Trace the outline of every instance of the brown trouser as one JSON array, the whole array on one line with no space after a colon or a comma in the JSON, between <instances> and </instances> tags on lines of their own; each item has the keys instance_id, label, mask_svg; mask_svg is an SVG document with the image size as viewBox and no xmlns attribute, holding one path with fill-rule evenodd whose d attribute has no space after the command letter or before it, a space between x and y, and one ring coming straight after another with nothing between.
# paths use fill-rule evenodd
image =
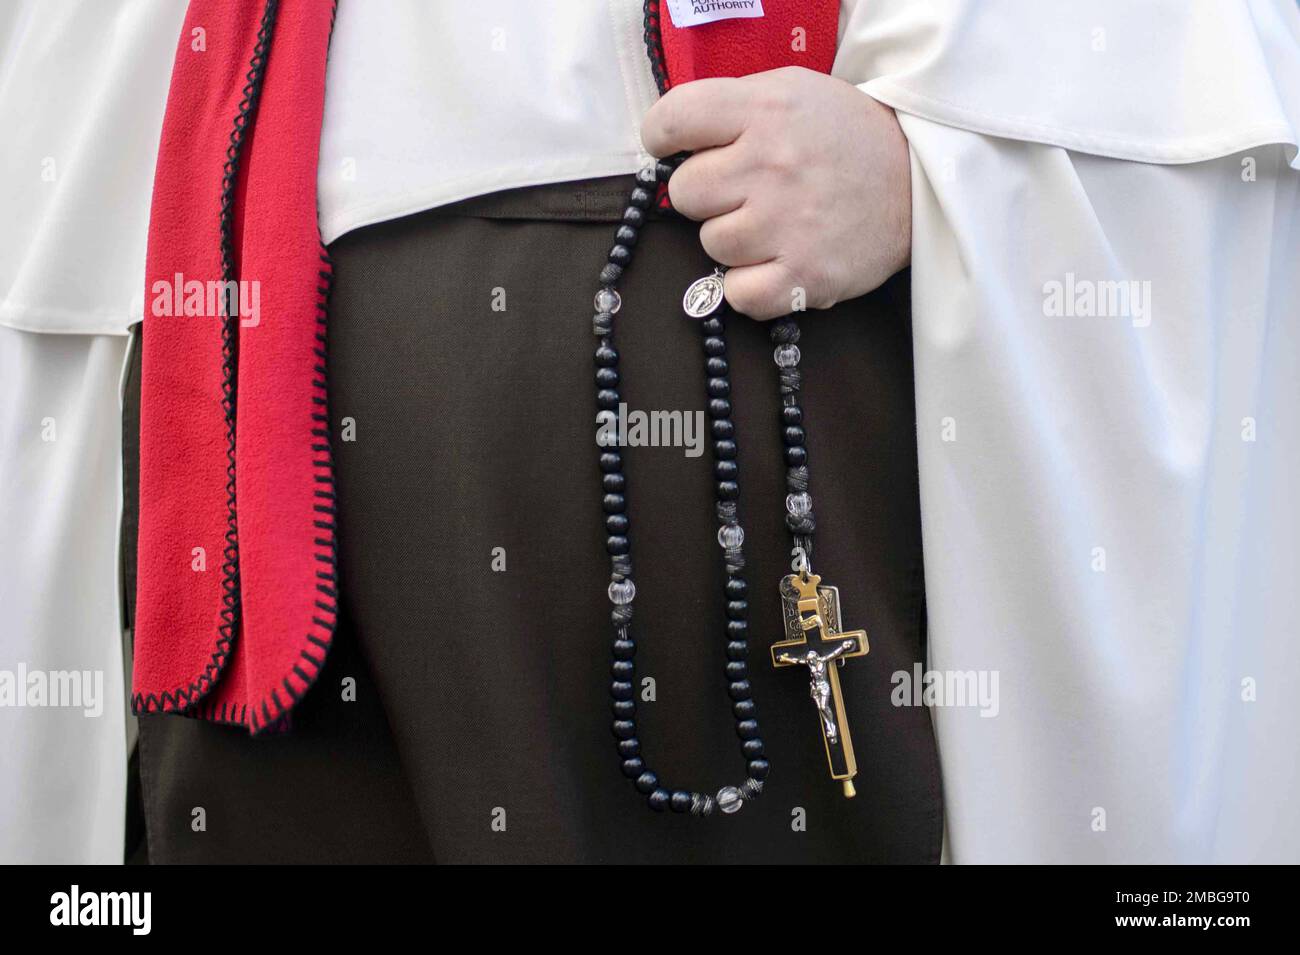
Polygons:
<instances>
[{"instance_id":1,"label":"brown trouser","mask_svg":"<svg viewBox=\"0 0 1300 955\"><path fill-rule=\"evenodd\" d=\"M841 671L860 768L856 799L846 800L829 777L804 671L770 669L766 646L782 632L777 584L790 565L777 389L767 326L732 315L728 329L750 604L751 678L772 771L762 798L729 818L653 814L621 773L610 729L608 568L596 455L591 300L630 181L620 178L505 193L356 230L331 245L336 274L329 317L330 413L337 471L342 620L325 672L295 712L292 733L272 739L172 715L142 718L139 763L152 861L897 862L937 862L943 825L936 751L928 711L890 704L891 675L924 660L925 631L907 273L871 295L804 317L802 345L809 458L817 519L815 569L841 592L846 627L867 629L871 650ZM724 618L710 451L696 458L673 446L625 450L637 595L638 681L653 677L654 702L638 701L638 719L647 761L670 786L712 791L745 778L723 674ZM681 291L710 267L690 223L661 219L645 226L617 321L624 398L632 410L698 410L705 404L699 328L680 314ZM128 389L126 487L137 486L138 363ZM126 543L133 548L133 502L128 494ZM197 807L205 809L206 830L191 826Z\"/></svg>"}]
</instances>

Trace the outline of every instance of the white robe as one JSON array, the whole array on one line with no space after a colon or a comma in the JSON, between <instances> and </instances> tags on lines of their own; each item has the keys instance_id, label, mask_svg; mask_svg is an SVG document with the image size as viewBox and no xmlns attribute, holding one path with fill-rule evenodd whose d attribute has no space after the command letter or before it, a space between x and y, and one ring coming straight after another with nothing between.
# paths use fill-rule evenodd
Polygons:
<instances>
[{"instance_id":1,"label":"white robe","mask_svg":"<svg viewBox=\"0 0 1300 955\"><path fill-rule=\"evenodd\" d=\"M987 138L904 116L912 151L914 224L913 309L921 495L932 669L998 672L1000 695L996 716L971 706L934 709L944 783L949 852L956 862L1299 862L1300 704L1290 686L1300 674L1300 512L1295 493L1300 464L1300 179L1276 145L1180 168L1123 164L1056 148ZM1045 285L1075 276L1076 306L1098 282L1150 283L1149 312L1045 314ZM1255 181L1241 181L1246 158L1255 160ZM952 158L962 173L945 177Z\"/></svg>"},{"instance_id":2,"label":"white robe","mask_svg":"<svg viewBox=\"0 0 1300 955\"><path fill-rule=\"evenodd\" d=\"M90 672L99 683L98 715L86 716L84 708L0 705L0 863L114 863L122 861L130 723L126 707L117 557L121 432L119 382L130 323L141 318L150 195L163 111L185 0L8 0L0 5L0 193L0 619L0 674Z\"/></svg>"},{"instance_id":3,"label":"white robe","mask_svg":"<svg viewBox=\"0 0 1300 955\"><path fill-rule=\"evenodd\" d=\"M944 676L997 677L996 705L939 705L933 709L944 781L948 856L954 862L1299 862L1300 700L1290 690L1300 671L1300 505L1300 172L1300 17L1293 3L928 3L864 2L848 20L836 70L897 110L912 151L913 229L912 278L919 458L931 669Z\"/></svg>"},{"instance_id":4,"label":"white robe","mask_svg":"<svg viewBox=\"0 0 1300 955\"><path fill-rule=\"evenodd\" d=\"M21 681L0 707L0 861L7 863L114 863L122 860L128 737L117 577L118 506L121 484L119 381L127 340L124 336L47 335L0 327L0 614L0 680ZM84 690L50 707L55 697L47 691L43 702L33 688L56 675L75 672Z\"/></svg>"}]
</instances>

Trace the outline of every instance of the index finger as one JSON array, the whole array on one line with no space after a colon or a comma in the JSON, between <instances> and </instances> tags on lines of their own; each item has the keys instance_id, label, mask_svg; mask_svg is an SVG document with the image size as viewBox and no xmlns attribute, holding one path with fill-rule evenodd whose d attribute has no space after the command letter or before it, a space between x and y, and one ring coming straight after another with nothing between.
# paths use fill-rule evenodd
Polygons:
<instances>
[{"instance_id":1,"label":"index finger","mask_svg":"<svg viewBox=\"0 0 1300 955\"><path fill-rule=\"evenodd\" d=\"M734 141L743 130L750 94L748 86L738 79L721 77L696 80L671 89L648 110L641 128L642 143L649 154L662 158L686 150L692 151L709 147L726 145Z\"/></svg>"}]
</instances>

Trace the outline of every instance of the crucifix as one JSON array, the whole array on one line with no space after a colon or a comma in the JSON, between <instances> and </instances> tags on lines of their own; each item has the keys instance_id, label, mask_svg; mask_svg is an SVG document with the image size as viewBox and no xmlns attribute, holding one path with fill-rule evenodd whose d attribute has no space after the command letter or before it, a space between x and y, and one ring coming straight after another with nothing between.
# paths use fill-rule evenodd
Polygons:
<instances>
[{"instance_id":1,"label":"crucifix","mask_svg":"<svg viewBox=\"0 0 1300 955\"><path fill-rule=\"evenodd\" d=\"M781 590L786 638L771 645L772 664L778 668L801 665L808 667L810 695L818 714L832 779L841 780L845 797L852 798L856 792L852 781L857 769L838 673L847 658L865 655L869 650L866 631L843 631L837 587L820 585L821 576L805 571L785 577L781 583ZM817 631L815 641L809 639L808 631Z\"/></svg>"}]
</instances>

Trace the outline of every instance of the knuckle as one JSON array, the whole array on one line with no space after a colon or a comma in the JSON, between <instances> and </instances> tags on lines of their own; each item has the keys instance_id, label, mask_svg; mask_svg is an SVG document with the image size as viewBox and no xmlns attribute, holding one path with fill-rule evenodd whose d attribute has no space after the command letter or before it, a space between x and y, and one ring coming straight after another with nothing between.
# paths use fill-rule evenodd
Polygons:
<instances>
[{"instance_id":1,"label":"knuckle","mask_svg":"<svg viewBox=\"0 0 1300 955\"><path fill-rule=\"evenodd\" d=\"M748 281L737 285L734 292L728 290L728 299L736 311L753 318L766 318L774 314L771 305L773 294L770 280L752 278Z\"/></svg>"},{"instance_id":2,"label":"knuckle","mask_svg":"<svg viewBox=\"0 0 1300 955\"><path fill-rule=\"evenodd\" d=\"M669 94L655 103L647 113L642 124L641 135L643 144L648 152L661 157L670 151L670 146L680 127L680 120L677 108L677 100Z\"/></svg>"},{"instance_id":3,"label":"knuckle","mask_svg":"<svg viewBox=\"0 0 1300 955\"><path fill-rule=\"evenodd\" d=\"M698 178L692 171L687 170L687 164L683 164L672 176L667 185L670 201L675 209L682 214L691 217L695 209L696 201L699 193L696 187Z\"/></svg>"},{"instance_id":4,"label":"knuckle","mask_svg":"<svg viewBox=\"0 0 1300 955\"><path fill-rule=\"evenodd\" d=\"M796 149L792 144L783 141L775 144L764 153L761 161L764 170L782 177L788 177L794 174L799 168L800 164Z\"/></svg>"},{"instance_id":5,"label":"knuckle","mask_svg":"<svg viewBox=\"0 0 1300 955\"><path fill-rule=\"evenodd\" d=\"M819 290L813 287L808 271L800 267L798 263L783 261L778 263L774 280L773 301L773 314L787 314L794 310L797 303L803 307L821 308L818 302Z\"/></svg>"},{"instance_id":6,"label":"knuckle","mask_svg":"<svg viewBox=\"0 0 1300 955\"><path fill-rule=\"evenodd\" d=\"M741 243L741 238L734 229L718 226L716 220L711 220L702 226L700 234L701 243L705 251L717 261L725 265L735 265L739 263L738 254Z\"/></svg>"},{"instance_id":7,"label":"knuckle","mask_svg":"<svg viewBox=\"0 0 1300 955\"><path fill-rule=\"evenodd\" d=\"M724 294L727 301L734 310L742 314L749 314L752 303L750 291L750 283L744 283L735 279L729 274L724 281Z\"/></svg>"},{"instance_id":8,"label":"knuckle","mask_svg":"<svg viewBox=\"0 0 1300 955\"><path fill-rule=\"evenodd\" d=\"M806 264L796 273L792 273L791 285L801 285L805 290L809 307L821 309L828 308L836 303L836 297L833 290L834 286L829 271L823 264Z\"/></svg>"}]
</instances>

